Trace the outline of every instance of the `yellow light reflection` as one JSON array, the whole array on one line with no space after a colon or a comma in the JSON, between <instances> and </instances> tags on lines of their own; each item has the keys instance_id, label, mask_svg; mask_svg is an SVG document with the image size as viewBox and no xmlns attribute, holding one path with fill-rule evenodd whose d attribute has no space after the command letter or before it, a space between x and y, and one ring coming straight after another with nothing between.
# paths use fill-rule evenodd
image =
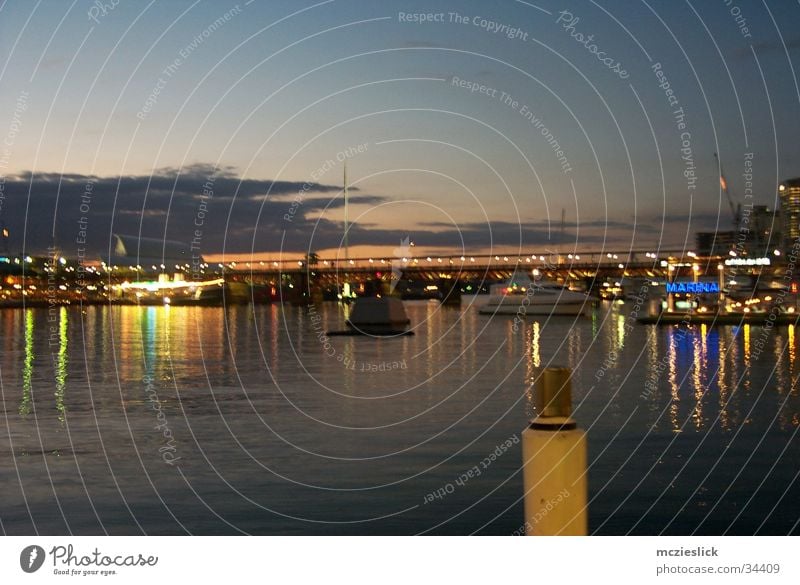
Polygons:
<instances>
[{"instance_id":1,"label":"yellow light reflection","mask_svg":"<svg viewBox=\"0 0 800 585\"><path fill-rule=\"evenodd\" d=\"M743 354L744 369L743 384L744 391L750 390L751 353L750 355L751 345L751 327L748 323L743 326L743 340L744 345Z\"/></svg>"},{"instance_id":2,"label":"yellow light reflection","mask_svg":"<svg viewBox=\"0 0 800 585\"><path fill-rule=\"evenodd\" d=\"M700 336L693 339L693 363L692 376L695 404L692 415L693 420L697 429L703 428L703 398L705 389L702 375L705 370L705 362L704 358L706 350L705 343L705 336L707 332L707 326L702 323Z\"/></svg>"},{"instance_id":3,"label":"yellow light reflection","mask_svg":"<svg viewBox=\"0 0 800 585\"><path fill-rule=\"evenodd\" d=\"M615 345L617 350L621 350L624 346L626 329L626 317L622 315L617 315L617 322L616 341Z\"/></svg>"},{"instance_id":4,"label":"yellow light reflection","mask_svg":"<svg viewBox=\"0 0 800 585\"><path fill-rule=\"evenodd\" d=\"M727 353L728 349L722 334L717 336L718 349L716 353L719 357L718 362L719 371L717 376L718 396L718 403L720 411L719 419L720 421L720 426L722 430L730 430L731 423L728 411L728 403L730 390L727 380L727 364L729 357Z\"/></svg>"},{"instance_id":5,"label":"yellow light reflection","mask_svg":"<svg viewBox=\"0 0 800 585\"><path fill-rule=\"evenodd\" d=\"M56 409L58 413L58 420L64 424L66 417L65 394L66 388L68 357L68 311L63 305L60 310L59 323L59 349L55 361L55 393Z\"/></svg>"},{"instance_id":6,"label":"yellow light reflection","mask_svg":"<svg viewBox=\"0 0 800 585\"><path fill-rule=\"evenodd\" d=\"M30 414L31 410L32 392L32 378L34 358L33 348L34 328L34 316L32 308L25 311L25 323L23 373L22 381L23 391L22 398L18 412L22 415Z\"/></svg>"}]
</instances>

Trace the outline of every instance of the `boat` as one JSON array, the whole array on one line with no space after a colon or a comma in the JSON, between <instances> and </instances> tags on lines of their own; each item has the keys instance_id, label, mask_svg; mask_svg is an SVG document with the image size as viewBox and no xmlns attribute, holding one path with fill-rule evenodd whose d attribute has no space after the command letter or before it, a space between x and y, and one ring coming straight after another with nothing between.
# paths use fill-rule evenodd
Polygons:
<instances>
[{"instance_id":1,"label":"boat","mask_svg":"<svg viewBox=\"0 0 800 585\"><path fill-rule=\"evenodd\" d=\"M351 311L350 316L346 323L348 329L344 331L333 331L326 333L330 335L361 335L382 336L413 335L413 331L409 331L410 320L400 299L395 297L360 297L356 299Z\"/></svg>"},{"instance_id":2,"label":"boat","mask_svg":"<svg viewBox=\"0 0 800 585\"><path fill-rule=\"evenodd\" d=\"M591 305L594 299L585 293L571 290L555 282L542 278L537 270L533 270L533 280L526 274L514 275L507 283L492 285L488 302L479 308L479 314L513 314L537 316L579 316L584 315Z\"/></svg>"}]
</instances>

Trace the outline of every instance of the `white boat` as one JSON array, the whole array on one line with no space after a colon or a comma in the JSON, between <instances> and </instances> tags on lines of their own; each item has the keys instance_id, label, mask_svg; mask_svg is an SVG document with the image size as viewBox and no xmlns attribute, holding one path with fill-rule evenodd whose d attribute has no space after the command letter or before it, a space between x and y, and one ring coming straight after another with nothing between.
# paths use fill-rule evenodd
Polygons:
<instances>
[{"instance_id":1,"label":"white boat","mask_svg":"<svg viewBox=\"0 0 800 585\"><path fill-rule=\"evenodd\" d=\"M538 271L534 270L534 277L533 281L527 274L515 275L508 283L492 285L490 289L489 299L479 310L479 314L510 314L546 316L576 316L583 315L591 306L594 299L585 293L570 290L557 283L541 278Z\"/></svg>"}]
</instances>

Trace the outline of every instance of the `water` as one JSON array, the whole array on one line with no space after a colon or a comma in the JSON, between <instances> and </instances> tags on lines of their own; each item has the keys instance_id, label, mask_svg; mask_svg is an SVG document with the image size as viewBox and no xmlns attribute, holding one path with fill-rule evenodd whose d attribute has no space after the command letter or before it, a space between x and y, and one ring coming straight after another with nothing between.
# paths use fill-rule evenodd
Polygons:
<instances>
[{"instance_id":1,"label":"water","mask_svg":"<svg viewBox=\"0 0 800 585\"><path fill-rule=\"evenodd\" d=\"M601 534L798 534L797 513L800 414L798 340L794 328L658 328L636 325L628 318L629 306L605 304L587 318L529 321L515 332L513 317L489 318L468 307L460 310L423 302L406 304L417 335L391 339L340 337L320 340L322 331L343 328L346 309L330 303L318 309L272 306L213 308L167 307L97 307L0 311L3 418L0 436L0 521L5 534L233 534L450 533L510 534L523 524L519 436L532 414L532 386L537 366L568 365L575 369L573 396L576 417L589 436L590 531ZM484 469L480 464L496 449L500 454ZM477 465L481 474L455 481Z\"/></svg>"}]
</instances>

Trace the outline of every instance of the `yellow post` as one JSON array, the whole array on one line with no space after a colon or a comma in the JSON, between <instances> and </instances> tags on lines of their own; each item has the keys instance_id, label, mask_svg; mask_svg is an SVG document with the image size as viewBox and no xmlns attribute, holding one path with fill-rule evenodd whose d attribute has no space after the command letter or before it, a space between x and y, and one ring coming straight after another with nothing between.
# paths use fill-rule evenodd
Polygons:
<instances>
[{"instance_id":1,"label":"yellow post","mask_svg":"<svg viewBox=\"0 0 800 585\"><path fill-rule=\"evenodd\" d=\"M537 415L522 434L525 530L527 536L568 535L586 535L588 531L587 488L587 453L585 432L577 428L577 424L571 417L571 372L569 368L545 368L539 376L535 389L535 404Z\"/></svg>"}]
</instances>

